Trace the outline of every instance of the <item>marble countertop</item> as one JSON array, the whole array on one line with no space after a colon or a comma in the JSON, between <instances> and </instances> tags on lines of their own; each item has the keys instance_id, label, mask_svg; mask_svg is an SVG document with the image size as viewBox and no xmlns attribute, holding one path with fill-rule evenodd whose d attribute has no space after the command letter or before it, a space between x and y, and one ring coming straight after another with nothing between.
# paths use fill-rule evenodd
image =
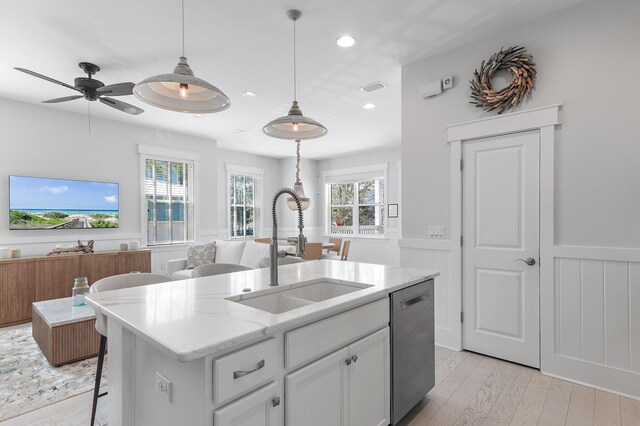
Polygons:
<instances>
[{"instance_id":1,"label":"marble countertop","mask_svg":"<svg viewBox=\"0 0 640 426\"><path fill-rule=\"evenodd\" d=\"M95 318L95 310L88 304L81 306L73 306L73 302L71 297L36 302L33 303L33 307L39 312L41 317L45 320L50 327L54 327L88 320Z\"/></svg>"},{"instance_id":2,"label":"marble countertop","mask_svg":"<svg viewBox=\"0 0 640 426\"><path fill-rule=\"evenodd\" d=\"M269 269L267 268L124 289L87 295L87 300L95 309L145 340L170 357L182 361L191 361L251 340L340 312L384 297L389 293L439 275L437 271L390 266L328 260L321 260L281 266L279 268L279 287L269 287ZM241 294L245 297L294 287L298 284L323 278L339 281L367 284L371 287L279 314L274 314L224 299ZM251 288L251 293L243 293L244 288Z\"/></svg>"}]
</instances>

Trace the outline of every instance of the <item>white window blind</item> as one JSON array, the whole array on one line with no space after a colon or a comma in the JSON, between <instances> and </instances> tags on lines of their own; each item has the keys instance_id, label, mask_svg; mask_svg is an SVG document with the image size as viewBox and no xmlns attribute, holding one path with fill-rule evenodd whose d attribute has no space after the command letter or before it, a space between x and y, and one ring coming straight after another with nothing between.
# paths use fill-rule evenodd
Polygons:
<instances>
[{"instance_id":1,"label":"white window blind","mask_svg":"<svg viewBox=\"0 0 640 426\"><path fill-rule=\"evenodd\" d=\"M194 240L195 215L194 210L194 165L190 162L145 158L145 177L144 188L147 211L146 219L147 245L151 246L172 244L189 242Z\"/></svg>"}]
</instances>

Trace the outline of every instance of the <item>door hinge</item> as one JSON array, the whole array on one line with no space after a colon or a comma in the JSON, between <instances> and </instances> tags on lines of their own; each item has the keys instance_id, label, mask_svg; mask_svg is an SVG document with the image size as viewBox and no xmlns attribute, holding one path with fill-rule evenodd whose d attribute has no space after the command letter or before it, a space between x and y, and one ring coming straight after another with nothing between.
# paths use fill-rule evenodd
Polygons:
<instances>
[{"instance_id":1,"label":"door hinge","mask_svg":"<svg viewBox=\"0 0 640 426\"><path fill-rule=\"evenodd\" d=\"M461 311L460 316L460 320L462 324L464 321L464 315L462 311Z\"/></svg>"},{"instance_id":2,"label":"door hinge","mask_svg":"<svg viewBox=\"0 0 640 426\"><path fill-rule=\"evenodd\" d=\"M461 234L460 239L460 245L462 248L463 244L463 237Z\"/></svg>"},{"instance_id":3,"label":"door hinge","mask_svg":"<svg viewBox=\"0 0 640 426\"><path fill-rule=\"evenodd\" d=\"M460 159L460 171L463 171L464 167L464 160L462 159Z\"/></svg>"}]
</instances>

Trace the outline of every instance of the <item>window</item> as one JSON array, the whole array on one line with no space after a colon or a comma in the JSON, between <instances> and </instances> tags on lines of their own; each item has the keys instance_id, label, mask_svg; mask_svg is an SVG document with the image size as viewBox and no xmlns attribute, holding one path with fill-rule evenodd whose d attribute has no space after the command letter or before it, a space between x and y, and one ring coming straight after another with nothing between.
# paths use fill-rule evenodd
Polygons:
<instances>
[{"instance_id":1,"label":"window","mask_svg":"<svg viewBox=\"0 0 640 426\"><path fill-rule=\"evenodd\" d=\"M145 158L145 172L144 189L147 212L146 219L147 245L151 246L182 243L194 240L194 168L193 163L187 162Z\"/></svg>"},{"instance_id":2,"label":"window","mask_svg":"<svg viewBox=\"0 0 640 426\"><path fill-rule=\"evenodd\" d=\"M231 171L228 167L228 181L229 229L231 238L242 238L259 236L259 221L260 179L258 175L243 173L240 171Z\"/></svg>"},{"instance_id":3,"label":"window","mask_svg":"<svg viewBox=\"0 0 640 426\"><path fill-rule=\"evenodd\" d=\"M326 184L329 197L329 234L365 235L384 235L384 177L349 182L333 183Z\"/></svg>"}]
</instances>

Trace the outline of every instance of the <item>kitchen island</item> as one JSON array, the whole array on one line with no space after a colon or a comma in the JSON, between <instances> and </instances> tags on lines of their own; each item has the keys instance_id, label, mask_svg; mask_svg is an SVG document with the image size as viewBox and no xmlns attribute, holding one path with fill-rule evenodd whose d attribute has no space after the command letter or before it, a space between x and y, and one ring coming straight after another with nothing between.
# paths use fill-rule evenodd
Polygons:
<instances>
[{"instance_id":1,"label":"kitchen island","mask_svg":"<svg viewBox=\"0 0 640 426\"><path fill-rule=\"evenodd\" d=\"M116 425L326 425L387 425L390 417L389 293L430 280L439 275L436 271L349 262L321 260L279 267L280 286L269 287L269 269L261 269L92 294L87 298L99 315L106 315L108 322L109 366L109 425Z\"/></svg>"}]
</instances>

